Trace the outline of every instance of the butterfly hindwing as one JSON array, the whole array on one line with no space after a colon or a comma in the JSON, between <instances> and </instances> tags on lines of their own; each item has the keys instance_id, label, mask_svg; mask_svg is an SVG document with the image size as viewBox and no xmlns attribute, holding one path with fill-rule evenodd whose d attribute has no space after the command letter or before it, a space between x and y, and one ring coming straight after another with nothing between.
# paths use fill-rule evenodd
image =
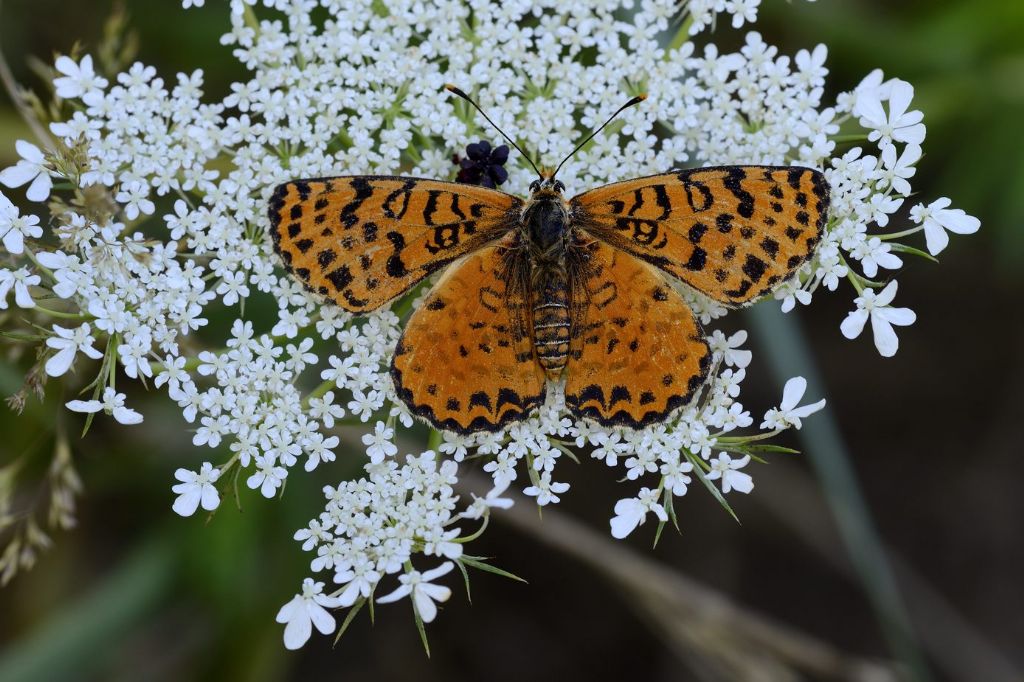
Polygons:
<instances>
[{"instance_id":1,"label":"butterfly hindwing","mask_svg":"<svg viewBox=\"0 0 1024 682\"><path fill-rule=\"evenodd\" d=\"M529 304L521 251L513 246L519 235L511 234L496 245L487 246L465 257L444 273L421 306L412 315L399 342L392 363L392 375L398 396L416 413L436 427L462 433L497 430L510 422L523 419L545 399L545 376L535 357L527 316Z\"/></svg>"},{"instance_id":2,"label":"butterfly hindwing","mask_svg":"<svg viewBox=\"0 0 1024 682\"><path fill-rule=\"evenodd\" d=\"M579 319L575 321L565 390L567 406L575 415L592 419L604 425L616 425L640 428L664 419L673 410L688 403L705 380L710 366L711 354L702 331L686 303L659 272L647 263L597 240L581 245L587 265L575 279L574 301L581 301Z\"/></svg>"},{"instance_id":3,"label":"butterfly hindwing","mask_svg":"<svg viewBox=\"0 0 1024 682\"><path fill-rule=\"evenodd\" d=\"M424 179L390 176L352 176L293 181L277 187L270 201L271 237L287 268L309 289L352 313L367 313L391 301L427 276L473 250L499 238L512 227L522 201L517 197L486 188Z\"/></svg>"},{"instance_id":4,"label":"butterfly hindwing","mask_svg":"<svg viewBox=\"0 0 1024 682\"><path fill-rule=\"evenodd\" d=\"M756 299L792 275L811 256L825 226L829 204L829 187L821 171L802 167L730 166L678 171L610 184L586 192L570 200L574 224L596 237L654 265L714 299L728 305L740 305Z\"/></svg>"}]
</instances>

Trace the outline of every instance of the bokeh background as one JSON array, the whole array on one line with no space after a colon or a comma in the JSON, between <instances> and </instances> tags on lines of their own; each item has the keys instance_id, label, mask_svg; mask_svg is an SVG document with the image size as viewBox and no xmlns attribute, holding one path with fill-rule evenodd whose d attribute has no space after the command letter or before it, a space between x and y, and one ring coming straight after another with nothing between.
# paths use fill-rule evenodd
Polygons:
<instances>
[{"instance_id":1,"label":"bokeh background","mask_svg":"<svg viewBox=\"0 0 1024 682\"><path fill-rule=\"evenodd\" d=\"M698 488L679 506L683 535L667 532L653 551L647 526L624 543L614 543L605 530L617 489L604 467L586 461L571 474L572 494L538 526L533 511L494 524L473 549L529 581L527 586L483 573L474 579L472 606L457 592L429 630L432 658L425 658L412 618L402 608L380 608L374 626L362 613L338 645L318 635L299 653L285 652L274 616L307 573L306 558L289 536L322 508L321 485L356 473L359 461L343 458L313 477L293 476L284 500L270 502L244 490L242 512L225 503L212 520L175 518L170 509L172 472L201 462L179 415L159 392L140 396L146 425L127 429L100 419L82 441L72 437L74 462L84 482L77 529L54 536L56 546L0 592L0 680L269 680L306 678L451 680L738 679L849 679L894 665L908 680L1024 680L1024 507L1021 427L1024 423L1024 161L1024 3L1004 0L837 0L812 3L764 0L758 30L786 52L827 43L833 93L850 88L873 67L913 82L929 131L915 185L925 200L945 196L983 221L980 234L954 239L938 265L913 260L901 276L901 302L918 312L918 323L900 332L901 350L893 360L880 358L866 337L850 343L838 331L850 299L822 296L813 307L784 317L768 304L729 322L752 330L755 354L745 402L766 407L778 399L783 375L803 374L813 380L809 397L827 396L830 406L789 443L805 452L758 468L755 494L729 498L743 523L738 525ZM138 57L167 77L202 66L208 95L218 99L244 72L217 40L226 25L226 3L208 0L205 10L184 12L176 1L127 0L123 3L138 37ZM111 1L6 0L0 14L0 39L17 81L37 87L31 61L100 42ZM44 468L52 452L54 427L77 433L82 423L56 406L66 398L53 386L44 404L31 403L20 418L0 405L0 466L28 450ZM14 140L29 137L6 95L0 94L0 168L14 163ZM21 386L24 363L0 345L0 394L11 395ZM735 45L743 36L720 27L714 37L721 46Z\"/></svg>"}]
</instances>

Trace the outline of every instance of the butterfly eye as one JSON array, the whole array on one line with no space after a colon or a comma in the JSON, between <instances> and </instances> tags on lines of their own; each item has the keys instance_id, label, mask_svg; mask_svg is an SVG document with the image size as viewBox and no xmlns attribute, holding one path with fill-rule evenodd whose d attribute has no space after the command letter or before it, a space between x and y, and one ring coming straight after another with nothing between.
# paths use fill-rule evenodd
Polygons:
<instances>
[{"instance_id":1,"label":"butterfly eye","mask_svg":"<svg viewBox=\"0 0 1024 682\"><path fill-rule=\"evenodd\" d=\"M565 188L564 184L559 181L555 180L555 189L557 192L561 192L565 190Z\"/></svg>"},{"instance_id":2,"label":"butterfly eye","mask_svg":"<svg viewBox=\"0 0 1024 682\"><path fill-rule=\"evenodd\" d=\"M535 180L530 184L529 188L531 192L535 192L539 190L540 186L540 185L539 181Z\"/></svg>"}]
</instances>

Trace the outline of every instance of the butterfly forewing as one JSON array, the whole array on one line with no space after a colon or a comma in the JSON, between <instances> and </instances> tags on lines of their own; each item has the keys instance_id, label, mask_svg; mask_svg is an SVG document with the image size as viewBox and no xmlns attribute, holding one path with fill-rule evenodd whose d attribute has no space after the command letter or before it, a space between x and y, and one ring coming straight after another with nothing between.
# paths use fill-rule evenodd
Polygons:
<instances>
[{"instance_id":1,"label":"butterfly forewing","mask_svg":"<svg viewBox=\"0 0 1024 682\"><path fill-rule=\"evenodd\" d=\"M462 433L482 430L493 431L512 421L523 419L545 399L545 376L536 359L527 317L529 309L528 271L521 267L522 250L514 247L518 235L512 234L496 245L487 246L463 258L446 271L408 323L394 355L391 371L398 395L417 414L438 427Z\"/></svg>"},{"instance_id":2,"label":"butterfly forewing","mask_svg":"<svg viewBox=\"0 0 1024 682\"><path fill-rule=\"evenodd\" d=\"M486 188L415 178L388 176L353 176L293 181L276 188L270 203L271 237L286 266L309 290L354 313L369 312L393 300L427 276L473 250L499 238L515 226L522 201L517 197Z\"/></svg>"},{"instance_id":3,"label":"butterfly forewing","mask_svg":"<svg viewBox=\"0 0 1024 682\"><path fill-rule=\"evenodd\" d=\"M825 226L829 202L828 184L820 171L799 167L729 166L679 171L611 184L588 191L570 200L575 225L602 240L647 261L716 300L731 305L744 304L770 291L810 258Z\"/></svg>"},{"instance_id":4,"label":"butterfly forewing","mask_svg":"<svg viewBox=\"0 0 1024 682\"><path fill-rule=\"evenodd\" d=\"M690 309L661 273L638 259L597 240L579 246L585 255L588 266L574 281L574 301L583 301L578 321L574 325L565 391L567 406L578 416L590 418L604 425L617 425L640 428L663 419L675 409L688 403L707 376L711 354L702 332Z\"/></svg>"}]
</instances>

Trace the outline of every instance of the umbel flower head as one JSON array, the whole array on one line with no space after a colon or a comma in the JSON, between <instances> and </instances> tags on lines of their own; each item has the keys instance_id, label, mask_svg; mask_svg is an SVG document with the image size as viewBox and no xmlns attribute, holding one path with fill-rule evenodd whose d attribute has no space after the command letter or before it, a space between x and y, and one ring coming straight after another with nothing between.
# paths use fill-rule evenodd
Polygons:
<instances>
[{"instance_id":1,"label":"umbel flower head","mask_svg":"<svg viewBox=\"0 0 1024 682\"><path fill-rule=\"evenodd\" d=\"M460 168L456 178L458 182L492 188L502 184L508 179L508 173L504 166L509 156L509 148L506 144L493 148L485 139L475 143L471 143L466 146L466 157L455 156L453 160Z\"/></svg>"},{"instance_id":2,"label":"umbel flower head","mask_svg":"<svg viewBox=\"0 0 1024 682\"><path fill-rule=\"evenodd\" d=\"M495 508L509 507L517 489L544 506L572 499L564 471L575 463L623 481L622 498L608 501L609 532L619 538L675 522L680 499L696 486L723 498L754 490L755 448L823 408L823 400L800 406L806 386L798 377L788 383L779 406L748 406L740 398L751 356L743 330L728 336L714 327L727 309L674 282L705 327L712 354L708 379L691 402L642 431L572 419L558 383L531 417L494 433L434 433L426 446L409 446L414 419L396 393L388 369L406 317L423 301L422 289L367 317L356 318L311 296L285 274L270 242L266 207L275 186L297 178L393 174L450 179L452 154L465 147L459 179L524 195L535 176L526 160L479 139L491 134L474 115L439 93L446 82L458 82L494 115L503 131L545 165L559 161L618 104L623 84L648 83L646 103L628 110L565 163L559 174L569 196L598 185L688 166L739 164L797 165L821 169L831 188L831 213L817 252L775 295L785 311L836 291L856 301L842 332L855 338L869 321L881 354L897 351L896 326L914 322L911 311L892 307L897 273L922 239L933 254L946 247L948 232L971 233L978 223L943 200L911 206L912 227L897 212L915 198L911 184L927 132L909 84L876 72L832 103L824 101L827 49L821 45L786 56L753 31L733 53L687 40L724 10L738 27L755 19L758 2L691 2L683 26L674 22L678 0L566 2L339 0L230 0L230 11L210 6L229 22L223 40L248 73L221 101L204 96L202 70L164 78L140 62L121 73L98 73L91 57L57 59L55 149L19 144L21 160L0 175L5 190L54 207L50 221L20 212L0 194L0 307L19 306L17 337L41 350L35 374L68 383L70 410L133 425L143 421L122 387L130 379L167 394L197 446L229 454L193 473L168 464L168 506L183 516L216 509L236 480L269 499L280 496L290 475L326 476L323 510L294 536L310 559L310 575L277 615L290 649L338 626L329 609L359 609L369 602L410 602L420 623L432 621L464 568L493 569L465 551ZM464 491L463 470L478 465L490 478L489 490ZM364 467L359 479L337 481L336 460L357 458ZM227 333L206 323L212 313L233 318ZM341 426L364 431L351 441Z\"/></svg>"}]
</instances>

